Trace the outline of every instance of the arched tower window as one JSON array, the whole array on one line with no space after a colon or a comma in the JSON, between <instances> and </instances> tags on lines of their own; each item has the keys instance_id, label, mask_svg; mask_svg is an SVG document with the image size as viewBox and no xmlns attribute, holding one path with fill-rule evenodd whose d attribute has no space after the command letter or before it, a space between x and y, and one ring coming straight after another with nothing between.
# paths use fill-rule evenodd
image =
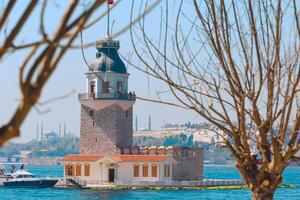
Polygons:
<instances>
[{"instance_id":1,"label":"arched tower window","mask_svg":"<svg viewBox=\"0 0 300 200\"><path fill-rule=\"evenodd\" d=\"M94 118L94 114L93 110L90 110L89 113L89 115L92 119L92 127L94 127L95 123Z\"/></svg>"}]
</instances>

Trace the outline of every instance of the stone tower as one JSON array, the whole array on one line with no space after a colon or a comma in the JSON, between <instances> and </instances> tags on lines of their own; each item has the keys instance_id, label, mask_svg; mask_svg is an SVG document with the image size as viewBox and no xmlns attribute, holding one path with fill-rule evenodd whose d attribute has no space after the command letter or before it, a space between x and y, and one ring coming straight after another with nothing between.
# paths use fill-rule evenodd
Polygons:
<instances>
[{"instance_id":1,"label":"stone tower","mask_svg":"<svg viewBox=\"0 0 300 200\"><path fill-rule=\"evenodd\" d=\"M115 40L108 36L104 39L96 42L97 53L96 54L96 58L91 62L89 71L86 73L86 93L82 93L77 96L81 105L80 144L80 154L89 153L105 154L108 155L122 153L123 149L132 145L133 117L133 105L135 102L135 94L131 92L128 92L128 79L129 75L123 62L118 54L119 46L120 48L119 41Z\"/></svg>"}]
</instances>

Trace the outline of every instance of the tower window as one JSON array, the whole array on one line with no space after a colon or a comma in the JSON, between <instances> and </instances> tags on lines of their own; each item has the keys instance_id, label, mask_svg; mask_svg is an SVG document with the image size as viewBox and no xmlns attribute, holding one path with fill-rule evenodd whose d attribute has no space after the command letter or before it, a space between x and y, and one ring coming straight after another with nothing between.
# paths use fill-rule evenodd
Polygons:
<instances>
[{"instance_id":1,"label":"tower window","mask_svg":"<svg viewBox=\"0 0 300 200\"><path fill-rule=\"evenodd\" d=\"M125 114L126 117L128 117L128 111L126 111Z\"/></svg>"},{"instance_id":2,"label":"tower window","mask_svg":"<svg viewBox=\"0 0 300 200\"><path fill-rule=\"evenodd\" d=\"M123 90L122 85L122 81L118 81L117 84L117 88L118 92L122 92L122 88Z\"/></svg>"},{"instance_id":3,"label":"tower window","mask_svg":"<svg viewBox=\"0 0 300 200\"><path fill-rule=\"evenodd\" d=\"M89 82L90 84L90 93L95 93L95 81L91 81Z\"/></svg>"},{"instance_id":4,"label":"tower window","mask_svg":"<svg viewBox=\"0 0 300 200\"><path fill-rule=\"evenodd\" d=\"M103 81L102 84L102 92L105 93L109 93L109 81Z\"/></svg>"},{"instance_id":5,"label":"tower window","mask_svg":"<svg viewBox=\"0 0 300 200\"><path fill-rule=\"evenodd\" d=\"M92 118L93 122L92 121L92 126L93 128L95 124L94 119L94 114L92 110L89 111L89 116Z\"/></svg>"}]
</instances>

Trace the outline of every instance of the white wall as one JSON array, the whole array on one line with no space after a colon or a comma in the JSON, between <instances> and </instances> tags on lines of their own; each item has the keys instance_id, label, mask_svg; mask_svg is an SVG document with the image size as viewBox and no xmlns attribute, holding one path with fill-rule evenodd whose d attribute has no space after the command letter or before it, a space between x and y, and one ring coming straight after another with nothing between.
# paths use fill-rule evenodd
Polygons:
<instances>
[{"instance_id":1,"label":"white wall","mask_svg":"<svg viewBox=\"0 0 300 200\"><path fill-rule=\"evenodd\" d=\"M119 162L115 168L115 180L128 181L165 181L172 180L172 164L169 162L164 163L166 162L161 163L157 162ZM111 164L116 165L115 163L111 162L108 160L105 161L100 163L98 162L80 162L76 161L68 162L66 163L72 163L74 167L74 177L76 174L76 164L79 163L81 164L81 176L78 176L80 179L89 182L108 182L108 172L109 168L112 168ZM164 164L170 164L170 177L164 177ZM91 164L90 165L90 176L84 176L84 165L87 163ZM158 168L157 175L157 177L152 177L151 170L152 170L151 165L156 164ZM133 167L135 164L139 164L139 177L134 177ZM143 177L143 168L142 168L144 164L148 164L148 177Z\"/></svg>"},{"instance_id":2,"label":"white wall","mask_svg":"<svg viewBox=\"0 0 300 200\"><path fill-rule=\"evenodd\" d=\"M74 161L72 162L66 162L68 163L72 163L74 167L74 176L76 176L76 164L80 163L81 165L81 176L77 176L82 180L87 181L93 181L100 180L100 166L96 162L84 162ZM85 176L84 173L84 165L88 163L90 164L90 176Z\"/></svg>"},{"instance_id":3,"label":"white wall","mask_svg":"<svg viewBox=\"0 0 300 200\"><path fill-rule=\"evenodd\" d=\"M74 176L76 176L76 164L80 163L81 165L81 176L78 176L81 180L89 182L97 182L95 181L102 182L108 182L108 169L112 167L108 166L112 163L107 162L103 162L101 165L99 162L87 162L71 161L73 162L68 162L64 164L72 163L74 167ZM89 163L90 165L90 176L85 176L84 173L84 165L86 164ZM115 178L116 176L118 174L115 174ZM64 170L64 174L65 176L65 172Z\"/></svg>"}]
</instances>

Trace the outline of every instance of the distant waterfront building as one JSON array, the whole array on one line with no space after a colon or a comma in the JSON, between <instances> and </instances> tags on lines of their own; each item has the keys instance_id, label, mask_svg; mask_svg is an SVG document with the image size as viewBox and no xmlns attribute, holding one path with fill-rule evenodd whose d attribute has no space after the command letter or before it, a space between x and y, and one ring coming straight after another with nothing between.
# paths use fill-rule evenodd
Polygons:
<instances>
[{"instance_id":1,"label":"distant waterfront building","mask_svg":"<svg viewBox=\"0 0 300 200\"><path fill-rule=\"evenodd\" d=\"M134 137L151 137L161 139L166 137L177 136L183 134L189 138L192 134L193 136L193 141L195 142L199 142L208 144L212 144L212 140L215 145L220 144L221 144L227 136L222 130L217 129L213 130L208 128L202 128L194 129L196 128L178 127L170 128L163 128L152 130L140 130L134 133Z\"/></svg>"},{"instance_id":2,"label":"distant waterfront building","mask_svg":"<svg viewBox=\"0 0 300 200\"><path fill-rule=\"evenodd\" d=\"M203 165L203 154L202 149L198 148L178 147L138 147L132 146L133 142L133 107L136 98L134 92L128 92L128 82L129 74L123 62L118 54L120 43L109 36L100 41L97 41L96 46L97 50L96 57L91 63L89 71L85 73L86 77L86 92L78 94L78 98L81 105L80 142L80 154L72 154L67 156L62 160L65 166L64 171L66 180L75 184L80 180L87 184L112 182L123 185L137 185L149 184L158 185L165 181L194 181L202 179ZM149 114L148 128L151 129L151 118ZM137 120L135 129L137 129Z\"/></svg>"}]
</instances>

